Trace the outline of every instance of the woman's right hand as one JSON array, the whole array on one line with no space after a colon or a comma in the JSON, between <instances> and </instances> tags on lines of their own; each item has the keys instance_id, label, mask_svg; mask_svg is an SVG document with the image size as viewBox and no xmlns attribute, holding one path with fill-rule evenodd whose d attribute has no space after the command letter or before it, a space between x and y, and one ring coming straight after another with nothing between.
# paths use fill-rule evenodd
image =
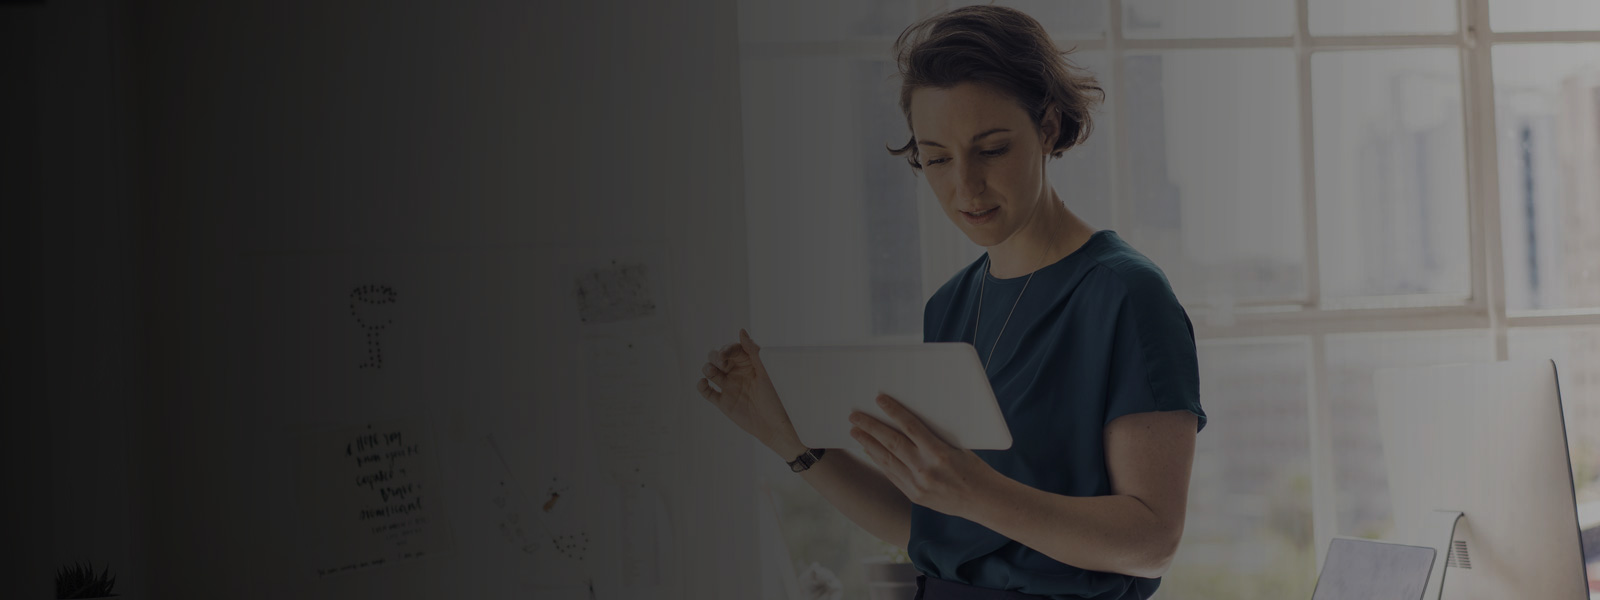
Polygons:
<instances>
[{"instance_id":1,"label":"woman's right hand","mask_svg":"<svg viewBox=\"0 0 1600 600\"><path fill-rule=\"evenodd\" d=\"M699 380L697 390L739 427L776 452L783 453L785 449L799 445L794 428L759 357L760 347L741 328L739 341L708 353L708 362L701 368L705 377Z\"/></svg>"}]
</instances>

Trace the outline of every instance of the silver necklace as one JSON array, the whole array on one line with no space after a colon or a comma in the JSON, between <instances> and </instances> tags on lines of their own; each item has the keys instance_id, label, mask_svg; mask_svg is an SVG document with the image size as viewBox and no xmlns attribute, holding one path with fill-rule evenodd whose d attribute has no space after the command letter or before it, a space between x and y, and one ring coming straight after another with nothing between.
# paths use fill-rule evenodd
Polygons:
<instances>
[{"instance_id":1,"label":"silver necklace","mask_svg":"<svg viewBox=\"0 0 1600 600\"><path fill-rule=\"evenodd\" d=\"M984 359L983 366L986 373L994 352L1009 320L1031 281L1032 276L1040 269L1034 269L1025 281L1024 286L1010 310L991 347L988 358ZM980 284L980 296L974 326L974 339L975 343L978 333L978 328L981 318L981 309L983 293L989 273L990 259L986 255L984 277ZM1054 240L1055 231L1052 231L1052 237L1043 254L1048 257L1048 251Z\"/></svg>"}]
</instances>

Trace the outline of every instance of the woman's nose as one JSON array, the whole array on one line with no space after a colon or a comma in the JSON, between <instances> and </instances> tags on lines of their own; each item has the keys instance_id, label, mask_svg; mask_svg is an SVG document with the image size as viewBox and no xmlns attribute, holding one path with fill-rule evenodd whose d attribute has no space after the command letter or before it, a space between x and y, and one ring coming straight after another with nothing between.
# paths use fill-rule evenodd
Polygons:
<instances>
[{"instance_id":1,"label":"woman's nose","mask_svg":"<svg viewBox=\"0 0 1600 600\"><path fill-rule=\"evenodd\" d=\"M986 187L984 173L980 164L976 161L967 161L959 167L958 182L958 189L965 194L969 199L982 194Z\"/></svg>"}]
</instances>

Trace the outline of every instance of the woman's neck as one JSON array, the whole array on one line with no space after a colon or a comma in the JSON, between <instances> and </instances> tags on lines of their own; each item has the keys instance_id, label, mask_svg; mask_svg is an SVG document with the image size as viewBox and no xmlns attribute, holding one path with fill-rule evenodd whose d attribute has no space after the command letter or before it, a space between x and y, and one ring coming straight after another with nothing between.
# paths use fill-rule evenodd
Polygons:
<instances>
[{"instance_id":1,"label":"woman's neck","mask_svg":"<svg viewBox=\"0 0 1600 600\"><path fill-rule=\"evenodd\" d=\"M990 262L989 274L997 278L1006 279L1026 276L1036 270L1056 262L1083 245L1094 231L1092 227L1070 212L1051 188L1049 198L1038 207L1037 214L1020 230L1007 240L988 249Z\"/></svg>"}]
</instances>

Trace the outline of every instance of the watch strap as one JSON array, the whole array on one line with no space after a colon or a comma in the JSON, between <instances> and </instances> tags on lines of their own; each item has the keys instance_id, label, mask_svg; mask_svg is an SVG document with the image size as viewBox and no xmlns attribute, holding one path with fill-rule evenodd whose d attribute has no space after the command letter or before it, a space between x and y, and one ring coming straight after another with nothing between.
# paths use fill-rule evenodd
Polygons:
<instances>
[{"instance_id":1,"label":"watch strap","mask_svg":"<svg viewBox=\"0 0 1600 600\"><path fill-rule=\"evenodd\" d=\"M801 472L809 468L817 462L823 455L826 449L822 448L812 449L809 448L794 460L787 462L793 472Z\"/></svg>"}]
</instances>

